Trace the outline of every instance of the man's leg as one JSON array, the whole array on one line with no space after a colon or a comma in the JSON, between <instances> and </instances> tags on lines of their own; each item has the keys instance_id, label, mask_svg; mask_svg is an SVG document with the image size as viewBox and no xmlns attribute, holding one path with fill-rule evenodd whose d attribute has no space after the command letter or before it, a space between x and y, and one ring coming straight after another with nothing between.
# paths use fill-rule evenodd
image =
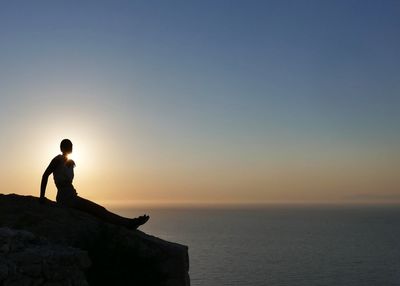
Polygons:
<instances>
[{"instance_id":1,"label":"man's leg","mask_svg":"<svg viewBox=\"0 0 400 286\"><path fill-rule=\"evenodd\" d=\"M143 224L146 223L149 218L148 216L141 216L137 218L132 219L123 217L113 213L109 211L105 208L89 200L76 196L73 203L71 207L91 214L104 221L114 224L123 226L134 229Z\"/></svg>"},{"instance_id":2,"label":"man's leg","mask_svg":"<svg viewBox=\"0 0 400 286\"><path fill-rule=\"evenodd\" d=\"M109 211L105 208L89 200L77 196L74 200L72 207L81 211L89 213L95 216L100 219L113 224L121 225L125 226L129 226L130 219L122 217L113 213Z\"/></svg>"}]
</instances>

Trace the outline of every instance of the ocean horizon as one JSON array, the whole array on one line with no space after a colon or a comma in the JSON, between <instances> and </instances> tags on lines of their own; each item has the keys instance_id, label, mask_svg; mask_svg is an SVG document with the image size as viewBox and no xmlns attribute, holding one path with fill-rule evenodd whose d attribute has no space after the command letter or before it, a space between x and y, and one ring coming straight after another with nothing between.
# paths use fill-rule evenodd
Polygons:
<instances>
[{"instance_id":1,"label":"ocean horizon","mask_svg":"<svg viewBox=\"0 0 400 286\"><path fill-rule=\"evenodd\" d=\"M123 215L134 216L149 212L151 220L139 229L145 232L159 237L163 239L188 245L189 251L191 285L200 286L235 285L269 286L274 285L364 285L400 285L400 245L398 241L400 234L400 207L396 205L375 204L365 205L350 204L344 205L296 205L276 205L229 207L190 208L168 207L149 208L127 207L112 209Z\"/></svg>"}]
</instances>

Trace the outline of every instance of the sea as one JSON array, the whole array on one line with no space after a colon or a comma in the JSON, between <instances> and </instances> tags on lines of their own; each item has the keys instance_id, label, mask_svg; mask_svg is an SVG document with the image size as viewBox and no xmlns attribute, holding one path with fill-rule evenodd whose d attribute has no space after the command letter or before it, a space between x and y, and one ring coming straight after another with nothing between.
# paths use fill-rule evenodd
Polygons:
<instances>
[{"instance_id":1,"label":"sea","mask_svg":"<svg viewBox=\"0 0 400 286\"><path fill-rule=\"evenodd\" d=\"M315 285L328 286L346 285L371 286L400 285L400 206L305 206L271 205L267 206L227 208L222 207L202 208L160 208L146 209L122 208L117 211L125 215L134 216L149 212L151 219L147 224L141 227L143 231L167 240L184 244L189 247L190 270L191 286L229 286L233 285L260 286L311 286Z\"/></svg>"}]
</instances>

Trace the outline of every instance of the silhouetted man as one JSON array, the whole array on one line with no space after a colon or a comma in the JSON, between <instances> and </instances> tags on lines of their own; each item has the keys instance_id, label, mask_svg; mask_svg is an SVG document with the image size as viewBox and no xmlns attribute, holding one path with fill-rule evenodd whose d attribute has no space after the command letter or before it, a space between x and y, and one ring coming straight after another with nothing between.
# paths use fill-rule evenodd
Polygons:
<instances>
[{"instance_id":1,"label":"silhouetted man","mask_svg":"<svg viewBox=\"0 0 400 286\"><path fill-rule=\"evenodd\" d=\"M107 222L124 226L133 229L135 229L149 220L149 216L145 215L132 219L119 216L109 211L103 207L89 200L79 197L75 189L72 184L74 176L74 172L75 162L67 157L73 152L73 145L71 141L67 139L61 141L60 147L62 154L58 155L52 160L42 176L40 195L40 202L43 203L46 201L45 194L48 178L52 173L57 189L57 193L56 200L58 204L83 211L91 214Z\"/></svg>"}]
</instances>

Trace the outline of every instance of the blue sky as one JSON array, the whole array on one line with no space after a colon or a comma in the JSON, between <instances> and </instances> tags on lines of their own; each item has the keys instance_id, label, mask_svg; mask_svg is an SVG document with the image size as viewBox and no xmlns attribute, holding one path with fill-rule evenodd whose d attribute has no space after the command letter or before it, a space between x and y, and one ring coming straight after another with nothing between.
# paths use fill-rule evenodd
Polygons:
<instances>
[{"instance_id":1,"label":"blue sky","mask_svg":"<svg viewBox=\"0 0 400 286\"><path fill-rule=\"evenodd\" d=\"M86 134L95 128L99 139L107 142L116 159L109 162L123 167L122 159L134 149L143 164L155 173L148 180L175 168L176 183L171 188L184 189L188 174L179 173L184 169L198 167L206 178L214 169L206 170L206 165L215 166L229 180L246 171L257 186L254 194L243 189L251 188L244 179L221 187L215 177L202 187L215 190L198 197L205 200L267 200L290 200L293 194L285 184L273 184L268 180L271 168L278 165L283 179L286 168L291 175L295 166L313 165L335 177L332 164L344 167L338 181L348 172L361 177L366 165L377 177L376 185L390 181L388 192L391 196L397 191L398 182L387 174L390 167L398 166L400 87L400 3L395 1L10 1L0 3L0 130L6 138L0 145L4 149L11 150L16 139L30 133L25 130L35 128L35 133L46 132L49 122L56 122L69 128ZM333 196L339 190L324 191L331 181L327 179L316 191L303 193L305 199L344 199L348 194ZM358 194L381 192L377 189L362 191L372 182L362 179L349 180L348 191ZM231 195L228 190L233 186L243 186ZM175 198L191 199L180 192ZM301 199L302 191L296 191L295 199ZM313 168L304 178L313 178ZM40 149L40 139L35 139L35 146ZM311 188L305 179L304 190ZM56 138L63 137L61 128ZM16 191L24 188L15 184ZM212 196L220 191L222 196Z\"/></svg>"}]
</instances>

